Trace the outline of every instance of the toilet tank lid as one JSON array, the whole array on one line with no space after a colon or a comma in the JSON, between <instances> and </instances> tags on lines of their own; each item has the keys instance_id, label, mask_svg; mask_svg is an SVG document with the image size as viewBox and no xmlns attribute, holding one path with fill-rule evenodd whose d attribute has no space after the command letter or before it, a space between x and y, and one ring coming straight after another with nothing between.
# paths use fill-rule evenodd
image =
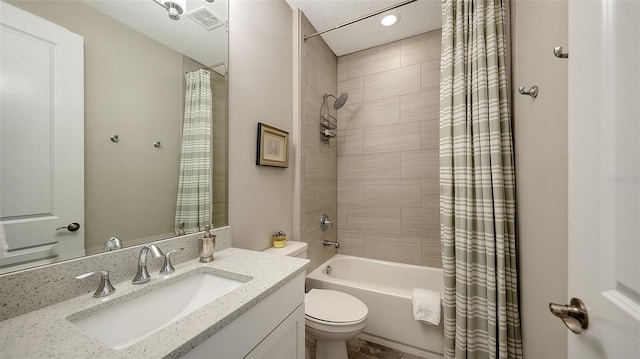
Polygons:
<instances>
[{"instance_id":1,"label":"toilet tank lid","mask_svg":"<svg viewBox=\"0 0 640 359\"><path fill-rule=\"evenodd\" d=\"M280 248L274 248L272 247L265 250L262 252L284 256L296 256L301 253L307 250L308 246L307 242L293 241L287 241L287 246Z\"/></svg>"}]
</instances>

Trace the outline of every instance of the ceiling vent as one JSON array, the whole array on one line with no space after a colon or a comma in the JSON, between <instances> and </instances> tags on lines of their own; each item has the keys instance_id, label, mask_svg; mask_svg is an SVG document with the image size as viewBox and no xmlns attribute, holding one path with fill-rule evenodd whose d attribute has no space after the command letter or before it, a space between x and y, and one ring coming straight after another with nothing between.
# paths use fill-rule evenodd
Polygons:
<instances>
[{"instance_id":1,"label":"ceiling vent","mask_svg":"<svg viewBox=\"0 0 640 359\"><path fill-rule=\"evenodd\" d=\"M214 13L209 9L205 7L201 7L191 12L187 16L189 17L201 26L207 30L212 30L225 24L225 21Z\"/></svg>"}]
</instances>

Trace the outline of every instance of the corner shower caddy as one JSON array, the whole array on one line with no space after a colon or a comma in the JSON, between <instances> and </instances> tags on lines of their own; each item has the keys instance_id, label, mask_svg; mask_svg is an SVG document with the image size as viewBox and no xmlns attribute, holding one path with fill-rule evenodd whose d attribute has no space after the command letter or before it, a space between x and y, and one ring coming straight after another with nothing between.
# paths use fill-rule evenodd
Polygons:
<instances>
[{"instance_id":1,"label":"corner shower caddy","mask_svg":"<svg viewBox=\"0 0 640 359\"><path fill-rule=\"evenodd\" d=\"M321 142L330 145L330 139L336 137L335 129L337 128L337 118L330 114L330 111L327 99L331 95L323 94L323 102L321 108L320 120L321 130L320 132L321 136Z\"/></svg>"}]
</instances>

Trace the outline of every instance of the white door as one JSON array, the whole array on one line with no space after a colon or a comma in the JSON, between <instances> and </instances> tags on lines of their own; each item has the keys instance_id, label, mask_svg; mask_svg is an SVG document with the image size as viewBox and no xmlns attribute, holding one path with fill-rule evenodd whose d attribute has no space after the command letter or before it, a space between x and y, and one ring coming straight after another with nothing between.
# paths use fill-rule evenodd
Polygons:
<instances>
[{"instance_id":1,"label":"white door","mask_svg":"<svg viewBox=\"0 0 640 359\"><path fill-rule=\"evenodd\" d=\"M0 128L0 214L9 248L9 256L0 260L0 272L84 255L84 170L83 139L84 131L83 38L57 25L2 2L0 30L1 59ZM78 223L81 227L76 232L57 228L66 227L71 223Z\"/></svg>"},{"instance_id":2,"label":"white door","mask_svg":"<svg viewBox=\"0 0 640 359\"><path fill-rule=\"evenodd\" d=\"M568 296L580 298L588 308L589 322L588 328L580 334L569 333L569 358L640 358L640 2L636 0L610 0L586 1L582 0L569 3L569 270Z\"/></svg>"}]
</instances>

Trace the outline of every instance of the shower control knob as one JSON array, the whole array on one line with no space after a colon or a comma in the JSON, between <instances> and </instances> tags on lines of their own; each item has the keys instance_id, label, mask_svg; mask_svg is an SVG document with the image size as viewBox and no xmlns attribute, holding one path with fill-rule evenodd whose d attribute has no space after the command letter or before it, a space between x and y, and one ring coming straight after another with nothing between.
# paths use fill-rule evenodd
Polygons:
<instances>
[{"instance_id":1,"label":"shower control knob","mask_svg":"<svg viewBox=\"0 0 640 359\"><path fill-rule=\"evenodd\" d=\"M333 229L333 224L329 219L327 215L328 214L323 214L321 218L321 230L324 231L330 227Z\"/></svg>"}]
</instances>

